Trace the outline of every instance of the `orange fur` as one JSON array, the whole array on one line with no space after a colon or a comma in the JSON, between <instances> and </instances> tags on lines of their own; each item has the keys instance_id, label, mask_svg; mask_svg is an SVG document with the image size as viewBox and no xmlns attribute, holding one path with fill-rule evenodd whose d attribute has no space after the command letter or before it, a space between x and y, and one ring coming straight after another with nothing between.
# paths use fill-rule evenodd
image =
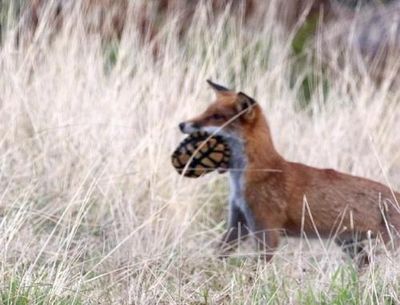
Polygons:
<instances>
[{"instance_id":1,"label":"orange fur","mask_svg":"<svg viewBox=\"0 0 400 305\"><path fill-rule=\"evenodd\" d=\"M254 227L250 228L258 240L262 239L266 259L271 258L273 250L278 246L281 233L285 232L291 236L300 236L303 232L309 237L320 236L324 238L333 237L342 241L356 241L365 239L370 233L372 237L381 236L385 243L390 242L390 237L400 229L400 216L399 212L400 194L392 191L387 186L371 180L343 173L330 169L320 169L297 163L287 161L275 149L268 124L259 105L255 104L243 110L241 115L227 124L242 108L239 94L228 91L217 91L217 99L203 114L185 123L198 128L219 127L225 132L237 134L243 141L244 152L247 162L244 170L244 195L247 206L254 219Z\"/></svg>"}]
</instances>

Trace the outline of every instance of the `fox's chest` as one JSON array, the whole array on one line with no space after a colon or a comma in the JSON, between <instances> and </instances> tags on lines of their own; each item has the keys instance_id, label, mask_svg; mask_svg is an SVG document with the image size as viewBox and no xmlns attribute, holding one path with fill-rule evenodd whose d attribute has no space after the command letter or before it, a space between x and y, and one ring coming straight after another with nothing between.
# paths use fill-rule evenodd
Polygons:
<instances>
[{"instance_id":1,"label":"fox's chest","mask_svg":"<svg viewBox=\"0 0 400 305\"><path fill-rule=\"evenodd\" d=\"M230 176L230 208L234 210L239 210L244 217L246 222L246 226L252 230L254 230L255 226L254 216L253 212L250 207L246 199L245 192L246 183L245 185L245 176L244 171L231 171Z\"/></svg>"},{"instance_id":2,"label":"fox's chest","mask_svg":"<svg viewBox=\"0 0 400 305\"><path fill-rule=\"evenodd\" d=\"M244 194L245 194L244 189L245 184L244 183L243 174L239 172L237 172L231 171L230 176L230 197L231 201L234 201L234 204L238 207L242 209L245 204L246 206L246 202Z\"/></svg>"},{"instance_id":3,"label":"fox's chest","mask_svg":"<svg viewBox=\"0 0 400 305\"><path fill-rule=\"evenodd\" d=\"M229 168L230 170L230 199L233 204L243 211L247 209L247 205L245 197L245 172L247 164L247 159L244 151L244 147L243 142L239 139L234 137L230 137L226 139L231 150L231 156Z\"/></svg>"}]
</instances>

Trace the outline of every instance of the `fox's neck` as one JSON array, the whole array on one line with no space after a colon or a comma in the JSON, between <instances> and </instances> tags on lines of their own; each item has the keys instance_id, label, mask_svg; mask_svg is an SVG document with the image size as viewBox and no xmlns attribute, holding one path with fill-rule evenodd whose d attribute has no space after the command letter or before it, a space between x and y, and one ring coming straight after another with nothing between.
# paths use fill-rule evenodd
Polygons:
<instances>
[{"instance_id":1,"label":"fox's neck","mask_svg":"<svg viewBox=\"0 0 400 305\"><path fill-rule=\"evenodd\" d=\"M284 160L279 154L274 147L269 127L265 118L262 116L251 125L246 127L240 135L226 135L226 139L228 142L232 153L230 167L232 173L238 172L242 172L247 169L259 171L262 173L264 169L267 173L269 169L279 169Z\"/></svg>"},{"instance_id":2,"label":"fox's neck","mask_svg":"<svg viewBox=\"0 0 400 305\"><path fill-rule=\"evenodd\" d=\"M269 126L264 116L260 115L253 123L245 128L242 136L244 148L244 152L246 156L247 162L246 168L258 170L270 170L279 169L284 160L276 150L272 138Z\"/></svg>"}]
</instances>

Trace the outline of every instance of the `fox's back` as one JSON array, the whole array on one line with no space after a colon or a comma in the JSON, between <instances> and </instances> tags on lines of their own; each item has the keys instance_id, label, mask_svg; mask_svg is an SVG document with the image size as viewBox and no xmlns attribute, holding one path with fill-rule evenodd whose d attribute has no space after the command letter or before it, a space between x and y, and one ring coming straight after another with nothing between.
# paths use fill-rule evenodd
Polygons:
<instances>
[{"instance_id":1,"label":"fox's back","mask_svg":"<svg viewBox=\"0 0 400 305\"><path fill-rule=\"evenodd\" d=\"M306 231L315 231L316 227L320 235L329 235L333 233L358 232L364 233L370 231L374 232L380 231L385 222L385 218L395 216L394 207L400 199L400 195L391 191L388 187L380 183L367 179L346 174L330 169L319 169L296 163L289 163L285 174L287 198L288 225L292 230L302 225Z\"/></svg>"}]
</instances>

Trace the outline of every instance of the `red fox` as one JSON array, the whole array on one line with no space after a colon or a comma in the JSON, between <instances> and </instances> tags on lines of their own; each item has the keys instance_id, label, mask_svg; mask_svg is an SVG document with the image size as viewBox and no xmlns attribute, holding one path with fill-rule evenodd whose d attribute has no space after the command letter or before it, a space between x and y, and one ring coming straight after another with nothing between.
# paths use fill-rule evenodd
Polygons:
<instances>
[{"instance_id":1,"label":"red fox","mask_svg":"<svg viewBox=\"0 0 400 305\"><path fill-rule=\"evenodd\" d=\"M272 258L274 250L278 247L281 234L300 237L302 233L309 237L334 238L336 243L353 258L362 259L364 264L368 262L368 256L361 242L369 238L381 237L385 244L391 243L395 245L400 227L400 194L378 182L328 169L319 169L302 164L287 161L278 153L274 146L269 126L261 108L254 99L241 92L237 93L207 80L217 95L216 101L207 108L204 113L192 119L178 124L182 133L192 133L196 131L202 131L223 136L232 151L228 170L230 174L230 192L228 229L221 242L222 254L226 255L237 244L238 240L253 235L264 259L268 261Z\"/></svg>"}]
</instances>

